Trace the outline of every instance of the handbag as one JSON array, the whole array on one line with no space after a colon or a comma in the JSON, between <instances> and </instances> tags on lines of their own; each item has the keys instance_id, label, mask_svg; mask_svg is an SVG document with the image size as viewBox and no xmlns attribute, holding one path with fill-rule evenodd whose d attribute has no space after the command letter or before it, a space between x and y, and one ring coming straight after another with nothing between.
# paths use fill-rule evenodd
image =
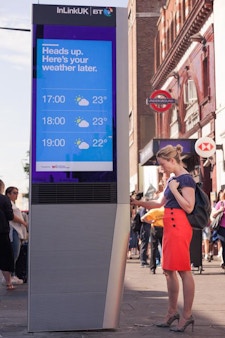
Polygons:
<instances>
[{"instance_id":1,"label":"handbag","mask_svg":"<svg viewBox=\"0 0 225 338\"><path fill-rule=\"evenodd\" d=\"M223 212L221 212L212 220L214 221L212 221L210 226L212 230L217 231L219 228L221 220L223 216Z\"/></svg>"},{"instance_id":2,"label":"handbag","mask_svg":"<svg viewBox=\"0 0 225 338\"><path fill-rule=\"evenodd\" d=\"M153 226L158 226L163 227L163 225L164 207L160 207L162 208L155 208L148 211L144 216L144 222L148 222Z\"/></svg>"}]
</instances>

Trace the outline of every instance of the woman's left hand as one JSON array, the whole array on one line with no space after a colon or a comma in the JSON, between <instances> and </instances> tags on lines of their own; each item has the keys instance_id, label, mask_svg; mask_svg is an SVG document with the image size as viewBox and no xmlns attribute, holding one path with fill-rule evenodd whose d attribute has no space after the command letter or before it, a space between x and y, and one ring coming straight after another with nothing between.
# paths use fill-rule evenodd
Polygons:
<instances>
[{"instance_id":1,"label":"woman's left hand","mask_svg":"<svg viewBox=\"0 0 225 338\"><path fill-rule=\"evenodd\" d=\"M172 193L174 193L178 188L180 183L175 179L171 180L169 183L169 187Z\"/></svg>"}]
</instances>

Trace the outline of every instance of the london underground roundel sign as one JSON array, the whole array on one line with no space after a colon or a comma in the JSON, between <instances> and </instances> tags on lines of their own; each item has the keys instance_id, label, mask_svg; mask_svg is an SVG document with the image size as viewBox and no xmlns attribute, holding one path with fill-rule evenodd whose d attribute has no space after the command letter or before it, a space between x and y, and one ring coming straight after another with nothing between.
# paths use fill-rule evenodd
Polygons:
<instances>
[{"instance_id":1,"label":"london underground roundel sign","mask_svg":"<svg viewBox=\"0 0 225 338\"><path fill-rule=\"evenodd\" d=\"M157 90L153 92L148 100L149 105L150 103L151 108L155 110L157 112L164 112L170 109L173 103L175 103L175 99L172 98L169 92L168 92L164 90Z\"/></svg>"},{"instance_id":2,"label":"london underground roundel sign","mask_svg":"<svg viewBox=\"0 0 225 338\"><path fill-rule=\"evenodd\" d=\"M215 153L216 149L216 145L213 139L209 137L203 137L199 139L198 139L195 144L195 150L196 152L199 156L207 158L211 156Z\"/></svg>"}]
</instances>

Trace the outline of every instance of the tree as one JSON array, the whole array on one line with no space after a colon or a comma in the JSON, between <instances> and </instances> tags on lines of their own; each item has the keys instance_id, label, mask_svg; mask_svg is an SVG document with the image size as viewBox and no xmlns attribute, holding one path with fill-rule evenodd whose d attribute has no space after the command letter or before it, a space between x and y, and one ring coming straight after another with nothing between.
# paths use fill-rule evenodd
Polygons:
<instances>
[{"instance_id":1,"label":"tree","mask_svg":"<svg viewBox=\"0 0 225 338\"><path fill-rule=\"evenodd\" d=\"M22 161L23 169L26 175L26 178L29 178L30 168L29 155L29 151L27 151L26 156L26 158ZM23 196L24 197L29 199L29 191L28 193L24 193Z\"/></svg>"},{"instance_id":2,"label":"tree","mask_svg":"<svg viewBox=\"0 0 225 338\"><path fill-rule=\"evenodd\" d=\"M30 167L29 158L29 151L27 151L26 155L26 159L22 161L23 168L27 178L29 178Z\"/></svg>"}]
</instances>

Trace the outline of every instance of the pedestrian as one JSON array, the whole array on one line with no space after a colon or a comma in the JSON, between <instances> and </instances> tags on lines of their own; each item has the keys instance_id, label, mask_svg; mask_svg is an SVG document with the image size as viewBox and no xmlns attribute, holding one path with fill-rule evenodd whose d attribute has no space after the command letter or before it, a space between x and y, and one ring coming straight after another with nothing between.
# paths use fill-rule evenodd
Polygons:
<instances>
[{"instance_id":1,"label":"pedestrian","mask_svg":"<svg viewBox=\"0 0 225 338\"><path fill-rule=\"evenodd\" d=\"M222 260L221 267L224 271L225 269L225 188L220 195L220 199L216 204L213 209L212 214L212 218L215 218L218 214L223 213L223 215L220 222L219 228L217 231L217 236L221 243L222 247Z\"/></svg>"},{"instance_id":2,"label":"pedestrian","mask_svg":"<svg viewBox=\"0 0 225 338\"><path fill-rule=\"evenodd\" d=\"M161 323L155 324L159 327L170 327L175 320L178 320L178 326L169 328L172 332L182 332L190 325L194 326L194 319L192 315L192 308L194 297L194 292L195 288L194 281L191 269L190 254L190 244L192 237L193 230L185 213L191 213L194 207L195 201L195 188L196 184L194 180L184 167L182 162L181 155L184 148L180 145L175 146L169 145L160 149L156 155L157 161L163 171L169 175L173 174L168 180L163 194L157 200L141 201L131 200L131 205L139 205L147 209L158 208L164 206L164 229L162 249L162 266L167 283L168 295L168 308L164 319ZM178 274L181 278L183 289L183 308L181 314L178 311L178 305L179 285Z\"/></svg>"},{"instance_id":3,"label":"pedestrian","mask_svg":"<svg viewBox=\"0 0 225 338\"><path fill-rule=\"evenodd\" d=\"M140 259L141 267L149 267L148 258L149 241L150 237L150 225L144 221L142 221L142 216L146 213L146 209L141 207L138 211L139 212L142 223L140 231Z\"/></svg>"},{"instance_id":4,"label":"pedestrian","mask_svg":"<svg viewBox=\"0 0 225 338\"><path fill-rule=\"evenodd\" d=\"M218 234L216 230L212 230L211 237L212 246L216 245L217 247L217 257L221 260L221 264L223 263L222 252L222 245L220 239L218 238ZM210 218L210 219L212 223L213 219L212 215L215 209L214 209L216 205L219 201L223 199L223 191L224 190L220 189L217 194L217 197L213 204L213 206Z\"/></svg>"},{"instance_id":5,"label":"pedestrian","mask_svg":"<svg viewBox=\"0 0 225 338\"><path fill-rule=\"evenodd\" d=\"M128 259L132 259L133 257L139 253L138 248L138 238L139 234L135 231L132 230L132 222L135 217L137 213L137 207L132 206L130 212L130 225L131 223L130 229L130 233L128 247L128 252L127 257Z\"/></svg>"},{"instance_id":6,"label":"pedestrian","mask_svg":"<svg viewBox=\"0 0 225 338\"><path fill-rule=\"evenodd\" d=\"M14 218L12 207L11 203L8 197L3 194L5 187L4 182L0 179L0 268L2 272L6 285L7 290L13 290L14 288L11 278L11 274L14 270L14 261L13 252L9 236L10 227L8 222Z\"/></svg>"},{"instance_id":7,"label":"pedestrian","mask_svg":"<svg viewBox=\"0 0 225 338\"><path fill-rule=\"evenodd\" d=\"M153 274L155 274L157 266L160 264L161 259L162 258L157 256L160 254L159 246L160 248L162 247L163 229L164 223L163 225L164 207L160 207L162 208L157 208L149 210L146 214L143 215L141 219L142 221L150 224L150 246L151 250L150 261L150 269ZM158 264L157 263L157 259L159 259Z\"/></svg>"},{"instance_id":8,"label":"pedestrian","mask_svg":"<svg viewBox=\"0 0 225 338\"><path fill-rule=\"evenodd\" d=\"M25 238L24 237L25 232L23 227L27 228L28 224L27 223L24 219L21 210L17 207L16 202L18 195L19 191L17 187L11 186L6 189L5 193L9 198L11 202L14 215L14 219L10 221L11 233L11 238L14 256L14 271L16 266L16 262L19 256L22 242ZM23 280L18 278L15 274L15 272L13 272L12 279L12 283L15 284L23 284Z\"/></svg>"},{"instance_id":9,"label":"pedestrian","mask_svg":"<svg viewBox=\"0 0 225 338\"><path fill-rule=\"evenodd\" d=\"M210 222L202 231L202 242L204 249L204 259L209 262L213 259L213 255L212 250L210 250L212 246L211 239L211 235Z\"/></svg>"}]
</instances>

